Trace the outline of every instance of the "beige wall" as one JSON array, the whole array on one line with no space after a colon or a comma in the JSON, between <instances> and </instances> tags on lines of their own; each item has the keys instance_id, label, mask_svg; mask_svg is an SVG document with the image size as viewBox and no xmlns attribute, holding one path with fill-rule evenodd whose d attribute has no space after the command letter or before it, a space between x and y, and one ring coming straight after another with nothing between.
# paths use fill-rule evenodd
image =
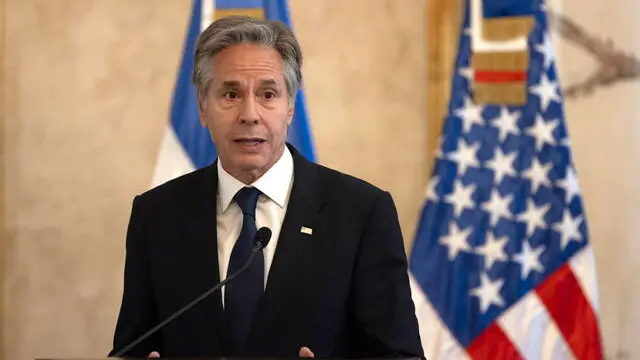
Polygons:
<instances>
[{"instance_id":1,"label":"beige wall","mask_svg":"<svg viewBox=\"0 0 640 360\"><path fill-rule=\"evenodd\" d=\"M0 0L6 7L5 51L0 50L5 67L4 105L0 110L0 129L4 129L5 186L6 214L0 219L7 231L0 253L6 251L7 261L3 284L5 359L28 360L37 356L60 357L102 357L108 351L121 290L124 232L133 195L148 188L167 115L191 0L142 1L138 0ZM364 178L391 191L398 205L406 243L410 243L426 182L430 130L435 129L425 119L438 111L425 105L442 94L427 94L427 83L431 90L444 85L434 70L443 64L427 66L425 24L427 7L433 9L447 0L290 0L295 28L307 57L304 72L313 131L320 162ZM603 330L608 354L626 350L630 358L640 358L640 343L633 341L640 328L640 279L640 265L634 265L634 254L640 249L634 217L640 214L640 189L635 179L640 171L639 114L635 99L640 95L640 82L632 81L598 89L592 95L567 101L567 117L598 265ZM599 36L612 38L618 47L640 54L640 39L635 17L640 8L633 0L615 0L615 4L553 0L552 5L562 5L564 12ZM563 85L579 81L598 66L582 50L555 35ZM429 51L449 51L452 32L444 29L440 48L430 43Z\"/></svg>"},{"instance_id":2,"label":"beige wall","mask_svg":"<svg viewBox=\"0 0 640 360\"><path fill-rule=\"evenodd\" d=\"M182 34L171 30L184 28L188 1L166 1L159 5L144 1L123 1L5 0L7 8L6 48L7 118L6 124L7 142L7 275L5 279L7 346L4 358L23 360L40 356L105 356L121 286L122 241L132 195L148 183L165 113Z\"/></svg>"},{"instance_id":3,"label":"beige wall","mask_svg":"<svg viewBox=\"0 0 640 360\"><path fill-rule=\"evenodd\" d=\"M639 229L640 202L640 111L640 79L618 82L610 86L600 86L590 95L568 100L565 107L574 150L574 158L584 196L590 230L598 267L603 333L609 354L626 353L629 359L640 359L640 344L637 340L640 329L640 264L636 259L640 249ZM612 39L616 49L633 54L640 59L640 30L638 18L640 3L634 0L616 0L611 2L589 1L566 1L562 2L563 12L583 27L587 34L603 40ZM561 82L566 86L581 82L597 70L601 64L579 45L564 40L558 33L553 33L560 60Z\"/></svg>"},{"instance_id":4,"label":"beige wall","mask_svg":"<svg viewBox=\"0 0 640 360\"><path fill-rule=\"evenodd\" d=\"M26 360L37 356L100 357L108 352L121 289L124 233L133 195L146 189L150 181L167 114L191 0L151 1L129 0L6 0L7 9L7 109L6 133L8 265L5 288L7 359ZM425 61L424 0L327 0L319 1L295 0L290 2L295 27L306 55L304 72L314 135L320 162L369 180L393 193L401 214L403 230L411 235L426 182Z\"/></svg>"}]
</instances>

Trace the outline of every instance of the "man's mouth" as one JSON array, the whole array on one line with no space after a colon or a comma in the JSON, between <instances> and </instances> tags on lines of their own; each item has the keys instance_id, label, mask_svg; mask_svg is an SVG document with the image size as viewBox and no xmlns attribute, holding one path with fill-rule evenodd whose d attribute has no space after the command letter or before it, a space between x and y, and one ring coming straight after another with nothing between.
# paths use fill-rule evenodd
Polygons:
<instances>
[{"instance_id":1,"label":"man's mouth","mask_svg":"<svg viewBox=\"0 0 640 360\"><path fill-rule=\"evenodd\" d=\"M234 139L234 142L243 145L258 145L263 143L267 141L265 139L257 138L237 138L239 139Z\"/></svg>"}]
</instances>

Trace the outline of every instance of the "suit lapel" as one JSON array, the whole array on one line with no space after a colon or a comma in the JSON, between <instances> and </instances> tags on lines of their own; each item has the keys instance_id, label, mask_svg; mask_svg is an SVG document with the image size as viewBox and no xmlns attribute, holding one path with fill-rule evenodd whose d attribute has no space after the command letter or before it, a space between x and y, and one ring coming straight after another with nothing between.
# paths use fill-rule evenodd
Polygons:
<instances>
[{"instance_id":1,"label":"suit lapel","mask_svg":"<svg viewBox=\"0 0 640 360\"><path fill-rule=\"evenodd\" d=\"M304 268L310 253L311 247L309 246L321 231L324 226L320 212L325 202L315 166L302 157L294 148L290 147L294 162L294 180L285 217L282 226L272 264L269 273L264 295L260 301L249 342L248 351L258 352L264 347L261 340L276 323L284 306L282 299L293 291L299 291L300 286L305 280L305 271L299 271Z\"/></svg>"},{"instance_id":2,"label":"suit lapel","mask_svg":"<svg viewBox=\"0 0 640 360\"><path fill-rule=\"evenodd\" d=\"M218 187L217 164L216 162L204 170L204 174L197 185L201 191L192 192L196 197L187 203L194 206L187 211L184 231L189 234L183 239L193 243L185 247L188 252L185 261L190 262L184 266L192 269L190 273L196 283L197 292L194 297L203 293L220 281L217 241L217 214L216 210ZM201 302L198 306L202 306L205 316L204 323L206 328L210 328L209 324L215 324L215 333L219 338L220 345L226 353L228 349L228 339L220 291L217 291Z\"/></svg>"}]
</instances>

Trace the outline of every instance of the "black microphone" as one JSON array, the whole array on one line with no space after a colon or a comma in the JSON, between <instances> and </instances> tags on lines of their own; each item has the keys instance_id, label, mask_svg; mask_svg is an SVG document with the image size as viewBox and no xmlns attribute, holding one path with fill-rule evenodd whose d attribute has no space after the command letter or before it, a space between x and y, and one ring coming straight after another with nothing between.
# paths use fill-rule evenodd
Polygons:
<instances>
[{"instance_id":1,"label":"black microphone","mask_svg":"<svg viewBox=\"0 0 640 360\"><path fill-rule=\"evenodd\" d=\"M180 309L163 321L131 343L113 355L113 357L120 357L125 353L173 320L194 306L220 288L232 280L248 268L253 259L258 252L263 250L269 243L272 233L270 229L266 227L260 227L254 236L254 246L250 255L243 267L223 280L191 302Z\"/></svg>"}]
</instances>

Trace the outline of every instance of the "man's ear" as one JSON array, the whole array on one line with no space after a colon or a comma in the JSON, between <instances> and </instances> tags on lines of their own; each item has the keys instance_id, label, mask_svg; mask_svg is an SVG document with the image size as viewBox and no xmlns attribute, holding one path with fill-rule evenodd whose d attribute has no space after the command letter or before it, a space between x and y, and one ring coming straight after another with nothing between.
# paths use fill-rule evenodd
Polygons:
<instances>
[{"instance_id":1,"label":"man's ear","mask_svg":"<svg viewBox=\"0 0 640 360\"><path fill-rule=\"evenodd\" d=\"M198 111L199 113L199 118L200 122L203 127L206 127L205 116L204 117L205 111L205 106L207 106L203 103L207 100L199 94L197 96Z\"/></svg>"},{"instance_id":2,"label":"man's ear","mask_svg":"<svg viewBox=\"0 0 640 360\"><path fill-rule=\"evenodd\" d=\"M293 120L293 116L295 111L295 108L293 103L291 103L287 112L287 125L290 126Z\"/></svg>"}]
</instances>

